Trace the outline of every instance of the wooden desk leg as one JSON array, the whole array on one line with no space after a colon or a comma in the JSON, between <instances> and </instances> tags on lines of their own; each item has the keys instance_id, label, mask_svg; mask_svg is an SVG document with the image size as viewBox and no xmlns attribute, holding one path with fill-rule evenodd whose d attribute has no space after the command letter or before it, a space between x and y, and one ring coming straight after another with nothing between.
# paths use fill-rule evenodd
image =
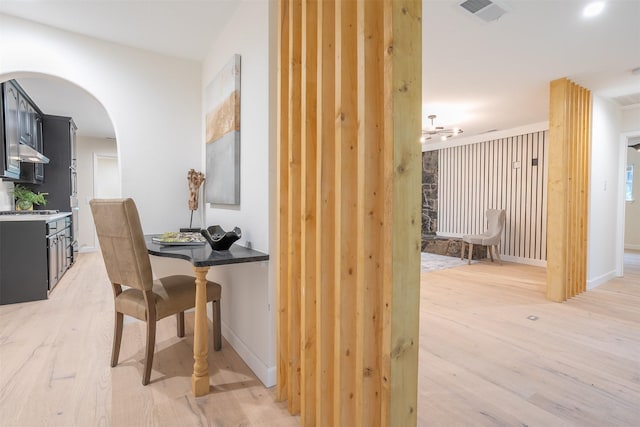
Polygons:
<instances>
[{"instance_id":1,"label":"wooden desk leg","mask_svg":"<svg viewBox=\"0 0 640 427\"><path fill-rule=\"evenodd\" d=\"M192 377L192 391L195 397L206 395L209 391L208 356L208 340L207 321L206 304L207 300L206 295L206 277L209 267L194 267L196 279L195 315L194 326L194 365Z\"/></svg>"}]
</instances>

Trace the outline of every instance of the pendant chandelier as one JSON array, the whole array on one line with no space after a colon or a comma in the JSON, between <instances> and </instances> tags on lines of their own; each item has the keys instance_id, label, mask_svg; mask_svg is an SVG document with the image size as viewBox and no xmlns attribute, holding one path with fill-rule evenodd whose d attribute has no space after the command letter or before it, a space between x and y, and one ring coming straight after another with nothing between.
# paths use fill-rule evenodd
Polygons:
<instances>
[{"instance_id":1,"label":"pendant chandelier","mask_svg":"<svg viewBox=\"0 0 640 427\"><path fill-rule=\"evenodd\" d=\"M458 135L464 132L462 129L456 127L448 128L434 125L434 120L436 117L436 115L429 115L428 118L431 122L430 126L422 130L421 135L420 141L425 142L434 138L438 138L442 141L445 141L450 138Z\"/></svg>"}]
</instances>

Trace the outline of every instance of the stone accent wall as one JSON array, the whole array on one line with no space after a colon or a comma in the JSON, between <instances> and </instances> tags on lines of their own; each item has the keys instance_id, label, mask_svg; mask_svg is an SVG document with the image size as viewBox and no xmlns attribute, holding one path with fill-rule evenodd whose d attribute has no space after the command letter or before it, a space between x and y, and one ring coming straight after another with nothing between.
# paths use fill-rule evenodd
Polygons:
<instances>
[{"instance_id":1,"label":"stone accent wall","mask_svg":"<svg viewBox=\"0 0 640 427\"><path fill-rule=\"evenodd\" d=\"M455 257L459 257L461 252L461 239L438 237L435 235L438 229L438 150L422 152L422 239L421 251L425 252ZM475 245L473 252L472 259L481 259L487 257L486 247Z\"/></svg>"},{"instance_id":2,"label":"stone accent wall","mask_svg":"<svg viewBox=\"0 0 640 427\"><path fill-rule=\"evenodd\" d=\"M438 219L437 215L438 207L438 150L422 152L422 236L423 246L426 239L434 235L438 228Z\"/></svg>"}]
</instances>

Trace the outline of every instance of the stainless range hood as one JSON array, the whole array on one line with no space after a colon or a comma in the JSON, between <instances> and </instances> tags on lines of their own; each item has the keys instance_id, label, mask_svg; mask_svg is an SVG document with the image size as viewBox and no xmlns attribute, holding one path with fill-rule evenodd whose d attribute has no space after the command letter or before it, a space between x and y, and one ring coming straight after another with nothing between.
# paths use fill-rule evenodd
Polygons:
<instances>
[{"instance_id":1,"label":"stainless range hood","mask_svg":"<svg viewBox=\"0 0 640 427\"><path fill-rule=\"evenodd\" d=\"M49 163L49 159L41 153L37 151L33 148L25 144L21 143L19 145L19 159L21 162L36 163L41 163L45 164Z\"/></svg>"}]
</instances>

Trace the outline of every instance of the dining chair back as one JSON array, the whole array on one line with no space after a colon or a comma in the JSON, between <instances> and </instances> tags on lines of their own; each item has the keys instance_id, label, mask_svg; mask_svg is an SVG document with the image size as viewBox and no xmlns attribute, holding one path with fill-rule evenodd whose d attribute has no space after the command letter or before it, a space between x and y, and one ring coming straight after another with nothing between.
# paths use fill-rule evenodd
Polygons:
<instances>
[{"instance_id":1,"label":"dining chair back","mask_svg":"<svg viewBox=\"0 0 640 427\"><path fill-rule=\"evenodd\" d=\"M146 322L147 329L145 358L142 376L143 386L149 383L154 354L156 322L175 313L177 321L177 336L184 337L184 311L195 306L195 277L186 275L176 275L164 277L154 280L149 256L147 250L137 208L131 197L126 199L92 199L90 205L108 277L111 283L114 296L115 319L111 363L112 368L117 365L123 329L123 316L128 315ZM214 349L218 351L221 347L220 310L221 285L207 280L206 289L207 301L212 303Z\"/></svg>"}]
</instances>

